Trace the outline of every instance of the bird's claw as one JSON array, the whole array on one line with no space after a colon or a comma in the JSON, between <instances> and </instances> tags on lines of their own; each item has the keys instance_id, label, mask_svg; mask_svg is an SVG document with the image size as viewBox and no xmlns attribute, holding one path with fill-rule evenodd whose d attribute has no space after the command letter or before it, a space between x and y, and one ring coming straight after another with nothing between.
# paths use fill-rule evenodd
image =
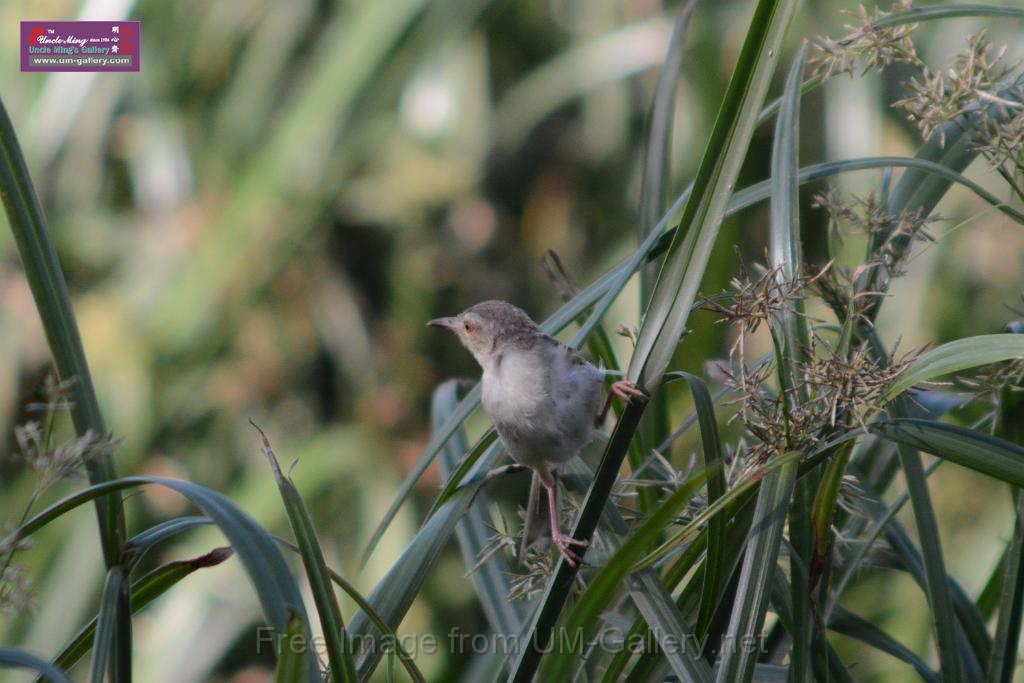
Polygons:
<instances>
[{"instance_id":1,"label":"bird's claw","mask_svg":"<svg viewBox=\"0 0 1024 683\"><path fill-rule=\"evenodd\" d=\"M633 397L646 401L649 397L632 383L627 380L615 381L611 386L611 392L616 396L627 401Z\"/></svg>"},{"instance_id":2,"label":"bird's claw","mask_svg":"<svg viewBox=\"0 0 1024 683\"><path fill-rule=\"evenodd\" d=\"M585 540L580 540L564 534L559 533L551 539L559 552L569 565L574 568L579 564L583 563L582 556L573 551L570 547L575 546L585 549L589 546L589 542Z\"/></svg>"}]
</instances>

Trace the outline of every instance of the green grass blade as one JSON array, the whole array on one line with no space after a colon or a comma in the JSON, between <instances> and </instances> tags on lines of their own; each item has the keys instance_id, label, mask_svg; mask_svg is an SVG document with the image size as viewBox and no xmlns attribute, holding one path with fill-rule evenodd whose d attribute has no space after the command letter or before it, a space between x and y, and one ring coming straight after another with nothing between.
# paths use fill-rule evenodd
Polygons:
<instances>
[{"instance_id":1,"label":"green grass blade","mask_svg":"<svg viewBox=\"0 0 1024 683\"><path fill-rule=\"evenodd\" d=\"M994 616L999 605L1004 587L1006 563L1007 563L1009 546L1007 547L993 567L983 588L979 593L975 603L978 610L983 619L987 621Z\"/></svg>"},{"instance_id":2,"label":"green grass blade","mask_svg":"<svg viewBox=\"0 0 1024 683\"><path fill-rule=\"evenodd\" d=\"M693 630L684 618L669 592L659 579L656 572L648 569L631 575L627 575L624 580L633 600L657 641L677 678L687 683L709 683L714 679L711 668L701 655L696 645L699 641Z\"/></svg>"},{"instance_id":3,"label":"green grass blade","mask_svg":"<svg viewBox=\"0 0 1024 683\"><path fill-rule=\"evenodd\" d=\"M7 540L26 538L67 512L110 492L146 485L158 485L175 491L201 509L216 523L237 553L252 582L268 622L281 632L294 612L304 617L305 611L300 592L271 536L247 514L223 494L191 482L172 478L148 476L131 476L94 485L58 501L33 516L9 535ZM317 680L319 676L316 659L308 653L310 680Z\"/></svg>"},{"instance_id":4,"label":"green grass blade","mask_svg":"<svg viewBox=\"0 0 1024 683\"><path fill-rule=\"evenodd\" d=\"M193 527L213 524L212 520L203 516L181 516L159 523L130 538L125 544L125 552L131 559L130 567L136 565L146 552L156 545L177 535Z\"/></svg>"},{"instance_id":5,"label":"green grass blade","mask_svg":"<svg viewBox=\"0 0 1024 683\"><path fill-rule=\"evenodd\" d=\"M940 679L937 673L930 668L925 662L912 651L895 640L876 626L839 605L836 605L828 622L829 629L842 634L861 641L880 651L884 652L910 665L926 683L939 683Z\"/></svg>"},{"instance_id":6,"label":"green grass blade","mask_svg":"<svg viewBox=\"0 0 1024 683\"><path fill-rule=\"evenodd\" d=\"M803 262L800 232L799 199L798 193L799 181L798 169L800 122L799 116L800 96L800 79L803 71L806 46L802 46L795 58L785 83L781 106L776 122L771 163L771 179L769 253L772 267L779 269L781 277L791 280L801 272ZM796 300L794 310L785 310L776 323L783 341L783 365L787 368L786 377L791 378L802 347L806 345L806 329L799 315L801 302ZM794 388L790 379L783 387L788 392Z\"/></svg>"},{"instance_id":7,"label":"green grass blade","mask_svg":"<svg viewBox=\"0 0 1024 683\"><path fill-rule=\"evenodd\" d=\"M209 553L193 559L169 562L151 571L133 583L131 587L131 613L136 614L183 579L199 569L218 565L232 556L231 548L217 548ZM69 670L92 648L96 630L96 620L94 617L55 657L53 664L61 669Z\"/></svg>"},{"instance_id":8,"label":"green grass blade","mask_svg":"<svg viewBox=\"0 0 1024 683\"><path fill-rule=\"evenodd\" d=\"M105 439L108 433L99 407L63 273L53 244L48 234L45 217L33 186L14 130L4 105L0 100L0 192L30 288L38 310L58 374L62 380L74 380L68 396L73 404L72 417L79 437L91 433ZM104 558L109 568L119 561L121 543L125 536L119 494L113 494L96 502ZM91 483L98 483L117 476L111 455L102 453L84 462Z\"/></svg>"},{"instance_id":9,"label":"green grass blade","mask_svg":"<svg viewBox=\"0 0 1024 683\"><path fill-rule=\"evenodd\" d=\"M1011 683L1018 663L1017 658L1024 605L1024 498L1019 491L1015 491L1015 518L1014 531L1007 550L1003 577L1003 586L1000 597L1000 609L991 654L988 662L986 682L991 683Z\"/></svg>"},{"instance_id":10,"label":"green grass blade","mask_svg":"<svg viewBox=\"0 0 1024 683\"><path fill-rule=\"evenodd\" d=\"M1024 499L1019 490L1013 489L1015 515L1014 531L996 571L1001 577L1001 585L998 598L999 614L987 669L987 682L992 683L1011 683L1016 667L1024 607ZM1000 395L997 429L999 435L1019 445L1024 445L1024 396L1009 387L1004 387ZM1019 335L1022 331L1019 322L1008 328ZM978 600L979 607L984 596L984 591Z\"/></svg>"},{"instance_id":11,"label":"green grass blade","mask_svg":"<svg viewBox=\"0 0 1024 683\"><path fill-rule=\"evenodd\" d=\"M334 583L353 600L366 617L393 645L399 661L404 667L410 678L415 683L426 683L424 676L418 669L412 656L404 646L394 629L388 626L363 595L354 586L335 571L328 568L329 575ZM275 540L283 547L296 554L301 554L298 546L282 538L274 536Z\"/></svg>"},{"instance_id":12,"label":"green grass blade","mask_svg":"<svg viewBox=\"0 0 1024 683\"><path fill-rule=\"evenodd\" d=\"M697 0L689 0L678 13L674 24L666 58L661 67L650 113L641 184L639 227L641 240L656 228L658 222L664 211L666 188L671 177L670 160L675 102L686 34ZM641 271L641 306L648 301L654 284L654 273L649 266Z\"/></svg>"},{"instance_id":13,"label":"green grass blade","mask_svg":"<svg viewBox=\"0 0 1024 683\"><path fill-rule=\"evenodd\" d=\"M668 554L695 535L703 525L715 516L721 514L736 502L741 500L761 485L763 479L772 473L800 460L800 453L790 452L776 457L742 481L734 485L726 493L680 528L671 538L645 557L637 567L650 566Z\"/></svg>"},{"instance_id":14,"label":"green grass blade","mask_svg":"<svg viewBox=\"0 0 1024 683\"><path fill-rule=\"evenodd\" d=\"M733 645L723 654L716 681L720 683L734 683L752 680L757 654L752 648L737 647L743 638L758 637L762 630L768 601L768 592L776 566L786 514L795 484L798 464L797 460L788 460L784 466L765 477L761 483L739 579L737 592L725 640Z\"/></svg>"},{"instance_id":15,"label":"green grass blade","mask_svg":"<svg viewBox=\"0 0 1024 683\"><path fill-rule=\"evenodd\" d=\"M943 19L970 17L1003 17L1024 19L1024 9L980 4L966 3L946 6L917 7L904 10L898 10L873 22L871 26L878 28Z\"/></svg>"},{"instance_id":16,"label":"green grass blade","mask_svg":"<svg viewBox=\"0 0 1024 683\"><path fill-rule=\"evenodd\" d=\"M762 0L758 4L737 63L680 221L686 232L677 231L672 240L630 362L627 378L642 388L652 389L658 385L679 342L743 161L777 61L783 37L795 10L796 3L791 0Z\"/></svg>"},{"instance_id":17,"label":"green grass blade","mask_svg":"<svg viewBox=\"0 0 1024 683\"><path fill-rule=\"evenodd\" d=\"M948 683L954 683L965 680L966 673L957 640L956 619L952 598L948 583L938 526L928 489L920 456L916 449L902 440L898 445L898 454L906 482L920 542L925 572L925 586L933 618L942 677ZM902 398L892 405L897 414L903 414L905 410ZM1020 463L1024 468L1024 459Z\"/></svg>"},{"instance_id":18,"label":"green grass blade","mask_svg":"<svg viewBox=\"0 0 1024 683\"><path fill-rule=\"evenodd\" d=\"M81 437L92 434L104 439L109 435L99 406L67 287L54 246L48 234L45 217L34 188L12 124L4 106L0 100L0 192L33 298L39 313L58 375L63 381L71 381L69 396L72 405L72 418L77 434ZM126 534L119 492L112 492L95 502L102 550L106 568L111 569L120 563L122 546ZM124 668L130 666L131 621L126 602L119 602L116 607L121 611L113 617L114 644L111 674L115 681L129 680L131 673ZM84 462L90 482L96 484L117 477L112 455L102 452Z\"/></svg>"},{"instance_id":19,"label":"green grass blade","mask_svg":"<svg viewBox=\"0 0 1024 683\"><path fill-rule=\"evenodd\" d=\"M640 223L641 239L655 229L658 221L663 214L665 201L665 191L670 175L669 167L674 106L686 34L697 0L689 0L680 11L675 21L667 55L660 71L651 110L643 171L641 180Z\"/></svg>"},{"instance_id":20,"label":"green grass blade","mask_svg":"<svg viewBox=\"0 0 1024 683\"><path fill-rule=\"evenodd\" d=\"M647 141L644 151L644 162L641 184L639 227L639 242L655 230L665 208L667 188L671 179L671 156L673 124L677 85L679 81L686 34L697 0L689 0L677 14L666 58L661 67L650 114ZM669 431L668 401L656 399L649 407L641 423L639 438L632 444L629 456L631 467L635 469L641 465L647 449L662 440ZM640 270L640 306L646 305L652 293L657 272L655 264L649 264ZM642 487L638 492L637 507L645 515L656 505L657 498L653 489Z\"/></svg>"},{"instance_id":21,"label":"green grass blade","mask_svg":"<svg viewBox=\"0 0 1024 683\"><path fill-rule=\"evenodd\" d=\"M911 448L925 451L944 459L969 468L1019 487L1024 487L1024 448L1011 442L976 431L953 425L915 418L901 418L876 422L868 426L871 432L886 439Z\"/></svg>"},{"instance_id":22,"label":"green grass blade","mask_svg":"<svg viewBox=\"0 0 1024 683\"><path fill-rule=\"evenodd\" d=\"M100 602L100 609L96 620L97 624L90 663L89 681L100 683L105 680L108 667L113 670L113 660L112 653L114 649L115 625L127 578L121 567L116 566L108 570Z\"/></svg>"},{"instance_id":23,"label":"green grass blade","mask_svg":"<svg viewBox=\"0 0 1024 683\"><path fill-rule=\"evenodd\" d=\"M303 620L299 615L295 614L288 621L281 640L278 652L278 659L274 679L275 683L300 683L305 680L307 658L304 653L308 648L309 641Z\"/></svg>"},{"instance_id":24,"label":"green grass blade","mask_svg":"<svg viewBox=\"0 0 1024 683\"><path fill-rule=\"evenodd\" d=\"M802 273L803 261L800 230L798 164L799 153L801 81L806 49L806 43L795 57L786 80L774 133L771 167L769 254L771 266L777 270L777 278L783 287ZM789 521L790 540L793 556L790 564L793 611L791 627L790 681L801 683L810 680L812 661L812 629L808 569L812 555L811 540L812 530L807 510L817 480L817 476L806 476L797 484ZM780 390L783 396L783 419L788 422L792 413L806 401L806 391L798 380L800 363L807 347L807 333L802 300L796 299L780 310L770 322L776 356Z\"/></svg>"},{"instance_id":25,"label":"green grass blade","mask_svg":"<svg viewBox=\"0 0 1024 683\"><path fill-rule=\"evenodd\" d=\"M723 453L713 403L707 386L701 378L688 373L683 373L691 391L698 420L705 466L708 472L707 485L707 500L710 507L726 494L727 484L725 477ZM727 539L725 518L721 515L715 515L708 520L707 548L702 587L695 630L699 636L705 635L717 608L723 586L723 565Z\"/></svg>"},{"instance_id":26,"label":"green grass blade","mask_svg":"<svg viewBox=\"0 0 1024 683\"><path fill-rule=\"evenodd\" d=\"M984 201L1018 223L1024 224L1024 213L997 197L978 184L946 166L926 158L877 156L819 163L801 168L798 173L799 183L804 184L842 173L864 170L895 168L905 168L920 172L922 177L934 176L947 184L956 183L970 190ZM731 200L727 216L754 205L770 197L771 179L753 184L738 191Z\"/></svg>"},{"instance_id":27,"label":"green grass blade","mask_svg":"<svg viewBox=\"0 0 1024 683\"><path fill-rule=\"evenodd\" d=\"M959 371L1001 361L1024 359L1024 335L1004 333L970 337L956 340L927 351L905 367L885 393L884 400L890 400L917 384Z\"/></svg>"},{"instance_id":28,"label":"green grass blade","mask_svg":"<svg viewBox=\"0 0 1024 683\"><path fill-rule=\"evenodd\" d=\"M250 421L260 434L263 444L263 451L270 465L299 548L300 554L320 620L330 668L331 680L338 682L356 683L357 679L353 653L320 544L307 509L299 492L290 479L283 474L267 437L260 428Z\"/></svg>"},{"instance_id":29,"label":"green grass blade","mask_svg":"<svg viewBox=\"0 0 1024 683\"><path fill-rule=\"evenodd\" d=\"M827 560L830 543L832 525L840 489L851 454L853 443L849 442L841 447L829 463L810 504L810 521L813 533L813 543L811 561L812 578L816 578L815 567Z\"/></svg>"},{"instance_id":30,"label":"green grass blade","mask_svg":"<svg viewBox=\"0 0 1024 683\"><path fill-rule=\"evenodd\" d=\"M48 662L29 653L14 648L0 647L0 668L26 669L38 672L44 680L50 683L71 683L71 679L61 670Z\"/></svg>"},{"instance_id":31,"label":"green grass blade","mask_svg":"<svg viewBox=\"0 0 1024 683\"><path fill-rule=\"evenodd\" d=\"M680 510L704 484L706 473L701 471L692 476L675 491L632 533L626 538L621 547L596 574L590 581L586 590L566 617L564 628L566 633L572 634L579 633L589 634L594 632L600 616L618 592L621 583ZM573 669L578 662L578 654L566 648L554 648L544 660L538 674L539 680L548 681L570 680ZM698 664L692 663L693 669L687 666L687 674L691 680L710 680L710 677L697 672Z\"/></svg>"}]
</instances>

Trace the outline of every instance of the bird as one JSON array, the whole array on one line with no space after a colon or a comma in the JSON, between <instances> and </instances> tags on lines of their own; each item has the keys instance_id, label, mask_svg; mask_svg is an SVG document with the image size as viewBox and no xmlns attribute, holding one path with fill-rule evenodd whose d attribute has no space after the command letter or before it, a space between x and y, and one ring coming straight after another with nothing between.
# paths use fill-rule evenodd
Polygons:
<instances>
[{"instance_id":1,"label":"bird","mask_svg":"<svg viewBox=\"0 0 1024 683\"><path fill-rule=\"evenodd\" d=\"M647 399L646 394L626 380L614 382L602 405L605 371L586 360L579 352L548 335L520 308L506 301L490 300L475 304L458 315L430 320L427 325L451 330L470 352L482 368L481 387L482 404L506 450L516 462L533 470L535 480L546 489L552 542L568 563L574 567L583 560L574 547L585 553L588 543L561 532L558 520L558 486L559 466L574 458L591 439L594 429L604 422L613 397Z\"/></svg>"}]
</instances>

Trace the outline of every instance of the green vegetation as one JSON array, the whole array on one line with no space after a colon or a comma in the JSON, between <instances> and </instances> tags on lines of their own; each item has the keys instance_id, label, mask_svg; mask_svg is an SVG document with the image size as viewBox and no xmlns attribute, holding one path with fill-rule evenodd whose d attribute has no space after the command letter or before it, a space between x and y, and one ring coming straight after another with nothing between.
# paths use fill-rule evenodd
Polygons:
<instances>
[{"instance_id":1,"label":"green vegetation","mask_svg":"<svg viewBox=\"0 0 1024 683\"><path fill-rule=\"evenodd\" d=\"M0 680L66 680L489 681L1014 681L1024 605L1024 328L1017 319L1024 246L1024 9L970 4L868 9L780 0L684 5L610 1L255 3L138 3L145 38L142 72L85 79L8 73L0 96L0 188L9 229L2 233L0 423L11 436L0 460ZM584 567L571 567L555 553L518 550L526 477L489 476L505 456L480 410L472 360L422 324L484 298L506 298L534 313L546 329L640 386L651 398L618 406L614 425L562 474L571 495L563 526L592 544Z\"/></svg>"}]
</instances>

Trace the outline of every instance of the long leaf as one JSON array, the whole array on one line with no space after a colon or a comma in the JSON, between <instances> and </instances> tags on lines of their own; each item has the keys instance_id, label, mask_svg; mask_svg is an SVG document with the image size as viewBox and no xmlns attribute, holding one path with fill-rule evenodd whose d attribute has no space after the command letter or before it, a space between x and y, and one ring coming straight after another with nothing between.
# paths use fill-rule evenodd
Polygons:
<instances>
[{"instance_id":1,"label":"long leaf","mask_svg":"<svg viewBox=\"0 0 1024 683\"><path fill-rule=\"evenodd\" d=\"M320 620L329 663L332 680L353 683L357 681L353 654L340 609L335 595L321 547L307 509L298 490L290 479L283 474L267 437L263 431L250 420L260 434L263 444L263 451L271 467L294 534L296 538L307 577Z\"/></svg>"},{"instance_id":2,"label":"long leaf","mask_svg":"<svg viewBox=\"0 0 1024 683\"><path fill-rule=\"evenodd\" d=\"M426 683L424 676L418 669L412 656L404 646L394 628L389 627L361 593L348 581L334 570L328 568L329 575L334 583L353 600L369 621L382 633L389 643L393 645L399 661L405 668L411 680L417 683ZM296 545L285 539L275 536L275 540L283 547L296 554L300 555L300 549Z\"/></svg>"},{"instance_id":3,"label":"long leaf","mask_svg":"<svg viewBox=\"0 0 1024 683\"><path fill-rule=\"evenodd\" d=\"M48 234L45 217L29 175L17 138L5 107L0 100L0 192L31 291L37 306L60 379L71 382L69 399L73 403L72 416L77 434L81 437L90 433L104 439L108 433L99 407L67 288L54 245ZM114 493L96 502L104 557L108 568L118 563L125 533L119 494ZM95 484L116 477L116 471L110 453L100 453L84 462L90 481Z\"/></svg>"},{"instance_id":4,"label":"long leaf","mask_svg":"<svg viewBox=\"0 0 1024 683\"><path fill-rule=\"evenodd\" d=\"M1011 683L1017 664L1017 655L1024 614L1024 497L1016 488L1012 492L1014 500L1014 531L997 570L1002 567L1002 585L999 596L999 614L987 670L987 682L992 683ZM1001 392L997 428L1001 436L1019 445L1024 445L1024 396L1010 387L1004 387ZM1024 333L1024 327L1019 322L1009 325L1010 331L1019 334Z\"/></svg>"},{"instance_id":5,"label":"long leaf","mask_svg":"<svg viewBox=\"0 0 1024 683\"><path fill-rule=\"evenodd\" d=\"M686 34L697 0L689 0L677 14L666 58L660 69L659 77L651 109L641 184L639 227L641 243L646 235L654 231L665 208L666 192L671 176L672 127L674 115L677 88ZM631 469L637 469L643 462L647 445L659 442L669 430L668 402L656 399L648 409L640 427L640 437L632 444L629 455ZM642 307L650 299L657 272L655 264L649 264L640 270L640 302ZM642 514L648 513L656 503L655 491L644 486L638 492L637 505Z\"/></svg>"},{"instance_id":6,"label":"long leaf","mask_svg":"<svg viewBox=\"0 0 1024 683\"><path fill-rule=\"evenodd\" d=\"M751 531L747 543L736 596L725 640L726 647L716 679L717 683L733 683L751 680L756 662L756 649L742 646L746 642L761 635L767 604L767 592L776 565L786 514L796 479L797 463L794 459L765 477L760 486Z\"/></svg>"},{"instance_id":7,"label":"long leaf","mask_svg":"<svg viewBox=\"0 0 1024 683\"><path fill-rule=\"evenodd\" d=\"M27 652L13 648L0 647L0 667L5 668L27 669L38 672L42 678L52 683L71 683L71 679L61 670L48 662Z\"/></svg>"},{"instance_id":8,"label":"long leaf","mask_svg":"<svg viewBox=\"0 0 1024 683\"><path fill-rule=\"evenodd\" d=\"M154 600L189 575L202 568L216 566L230 557L232 553L231 548L218 548L202 556L188 560L173 561L158 567L131 584L131 607L133 614L139 612ZM96 619L94 618L66 645L54 659L54 665L67 671L92 648L96 631ZM213 524L209 519L205 522Z\"/></svg>"},{"instance_id":9,"label":"long leaf","mask_svg":"<svg viewBox=\"0 0 1024 683\"><path fill-rule=\"evenodd\" d=\"M991 655L988 662L987 679L988 683L1011 683L1018 664L1016 654L1018 650L1024 604L1024 499L1019 490L1015 492L1015 521L1013 534L1006 552L1007 559L1004 569L1003 589L1000 598L1000 608Z\"/></svg>"},{"instance_id":10,"label":"long leaf","mask_svg":"<svg viewBox=\"0 0 1024 683\"><path fill-rule=\"evenodd\" d=\"M872 22L872 27L879 28L904 24L952 18L971 17L1004 17L1024 19L1024 9L990 5L965 3L956 5L942 6L916 7L904 10L894 11L886 16Z\"/></svg>"},{"instance_id":11,"label":"long leaf","mask_svg":"<svg viewBox=\"0 0 1024 683\"><path fill-rule=\"evenodd\" d=\"M698 683L702 681L709 683L713 680L712 670L701 656L698 637L684 618L669 592L660 581L656 572L648 569L625 577L625 584L630 590L631 596L650 628L673 671L680 681Z\"/></svg>"},{"instance_id":12,"label":"long leaf","mask_svg":"<svg viewBox=\"0 0 1024 683\"><path fill-rule=\"evenodd\" d=\"M930 350L915 359L903 369L886 392L883 400L890 400L917 384L959 371L988 364L1014 359L1024 359L1024 335L1012 334L991 334L958 339Z\"/></svg>"},{"instance_id":13,"label":"long leaf","mask_svg":"<svg viewBox=\"0 0 1024 683\"><path fill-rule=\"evenodd\" d=\"M274 679L275 683L301 683L304 679L307 658L304 653L308 648L309 638L304 626L303 619L295 613L289 620L284 631L278 652L278 660Z\"/></svg>"},{"instance_id":14,"label":"long leaf","mask_svg":"<svg viewBox=\"0 0 1024 683\"><path fill-rule=\"evenodd\" d=\"M676 231L645 315L626 377L645 390L656 387L669 364L685 326L746 152L777 61L783 37L795 11L796 3L791 0L762 0L758 4L732 79L729 85L680 221L686 232Z\"/></svg>"},{"instance_id":15,"label":"long leaf","mask_svg":"<svg viewBox=\"0 0 1024 683\"><path fill-rule=\"evenodd\" d=\"M965 671L957 640L956 621L951 593L949 589L938 526L928 490L920 455L915 449L905 442L898 442L898 453L905 478L920 542L926 581L925 585L933 618L942 675L945 681L952 682L965 680ZM905 414L904 399L900 399L892 405L896 414Z\"/></svg>"},{"instance_id":16,"label":"long leaf","mask_svg":"<svg viewBox=\"0 0 1024 683\"><path fill-rule=\"evenodd\" d=\"M827 625L830 629L861 641L912 666L922 679L927 683L939 683L939 676L919 657L912 651L895 640L876 626L837 604Z\"/></svg>"},{"instance_id":17,"label":"long leaf","mask_svg":"<svg viewBox=\"0 0 1024 683\"><path fill-rule=\"evenodd\" d=\"M592 633L599 616L605 609L618 591L620 584L663 530L703 484L707 474L702 471L692 476L666 499L625 541L621 547L596 574L590 581L587 589L566 617L564 629L567 634ZM569 680L573 668L577 661L579 653L567 648L554 648L538 672L540 680L547 681ZM709 680L710 677L697 672L699 667L694 663L687 667L691 680Z\"/></svg>"},{"instance_id":18,"label":"long leaf","mask_svg":"<svg viewBox=\"0 0 1024 683\"><path fill-rule=\"evenodd\" d=\"M806 48L806 44L797 52L786 80L775 128L772 154L769 245L770 261L781 287L800 275L803 265L799 210L798 171L800 124L800 87ZM809 680L812 659L811 652L812 630L808 572L811 556L811 530L806 504L812 496L817 477L805 476L796 487L789 524L791 545L794 555L790 563L793 611L791 632L790 680L799 683ZM806 401L806 390L798 380L800 362L807 346L807 333L802 300L796 299L777 312L770 322L776 356L780 391L783 398L783 419L789 423L792 414Z\"/></svg>"},{"instance_id":19,"label":"long leaf","mask_svg":"<svg viewBox=\"0 0 1024 683\"><path fill-rule=\"evenodd\" d=\"M144 485L159 485L177 492L202 510L216 523L237 553L251 580L269 623L281 632L293 613L305 617L305 610L299 590L271 536L248 515L223 494L191 482L164 477L132 476L94 485L60 500L33 516L8 536L9 541L26 538L70 510L113 491L118 491ZM309 680L319 680L319 673L316 661L311 651L307 656Z\"/></svg>"},{"instance_id":20,"label":"long leaf","mask_svg":"<svg viewBox=\"0 0 1024 683\"><path fill-rule=\"evenodd\" d=\"M1013 443L972 430L953 425L915 418L902 418L876 422L868 426L871 432L890 441L930 453L944 459L975 470L1019 487L1024 487L1024 448Z\"/></svg>"},{"instance_id":21,"label":"long leaf","mask_svg":"<svg viewBox=\"0 0 1024 683\"><path fill-rule=\"evenodd\" d=\"M111 666L115 635L114 629L127 578L122 568L116 566L108 570L100 602L100 609L96 620L97 624L90 664L89 682L100 683L105 680L107 669Z\"/></svg>"},{"instance_id":22,"label":"long leaf","mask_svg":"<svg viewBox=\"0 0 1024 683\"><path fill-rule=\"evenodd\" d=\"M707 489L708 506L715 504L726 492L727 486L724 469L724 459L712 400L706 384L700 378L688 373L683 373L691 391L699 423L704 462L708 470ZM707 551L696 629L698 636L705 635L716 610L720 597L723 563L725 554L726 534L726 521L723 515L715 515L708 522Z\"/></svg>"},{"instance_id":23,"label":"long leaf","mask_svg":"<svg viewBox=\"0 0 1024 683\"><path fill-rule=\"evenodd\" d=\"M670 174L669 161L672 138L673 111L686 33L697 0L689 0L680 11L674 23L667 56L661 67L651 110L641 186L640 221L641 239L656 228L657 223L664 211L665 190Z\"/></svg>"}]
</instances>

